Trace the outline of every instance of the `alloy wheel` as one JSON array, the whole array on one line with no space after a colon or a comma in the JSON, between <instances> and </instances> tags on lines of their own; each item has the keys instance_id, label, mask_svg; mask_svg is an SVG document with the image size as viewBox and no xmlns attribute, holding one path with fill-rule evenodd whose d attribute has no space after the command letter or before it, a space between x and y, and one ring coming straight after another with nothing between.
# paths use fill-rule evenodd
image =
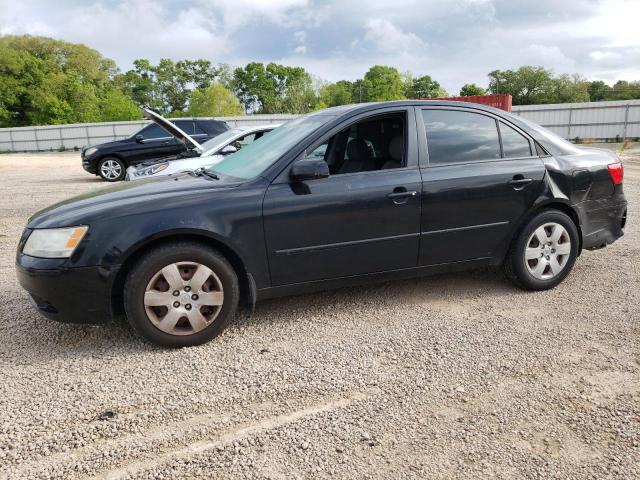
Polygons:
<instances>
[{"instance_id":1,"label":"alloy wheel","mask_svg":"<svg viewBox=\"0 0 640 480\"><path fill-rule=\"evenodd\" d=\"M112 160L107 160L102 163L100 169L101 173L106 179L113 180L119 178L122 173L122 167L118 161Z\"/></svg>"},{"instance_id":2,"label":"alloy wheel","mask_svg":"<svg viewBox=\"0 0 640 480\"><path fill-rule=\"evenodd\" d=\"M222 283L216 274L207 266L193 262L178 262L165 266L152 277L145 290L144 299L144 308L149 319L159 330L172 335L190 335L201 331L208 327L216 318L220 312L224 301L224 293Z\"/></svg>"},{"instance_id":3,"label":"alloy wheel","mask_svg":"<svg viewBox=\"0 0 640 480\"><path fill-rule=\"evenodd\" d=\"M558 223L552 222L541 225L532 233L527 242L524 254L524 261L530 274L534 277L541 280L547 280L553 278L563 271L570 257L571 251L571 243L569 234L565 228Z\"/></svg>"}]
</instances>

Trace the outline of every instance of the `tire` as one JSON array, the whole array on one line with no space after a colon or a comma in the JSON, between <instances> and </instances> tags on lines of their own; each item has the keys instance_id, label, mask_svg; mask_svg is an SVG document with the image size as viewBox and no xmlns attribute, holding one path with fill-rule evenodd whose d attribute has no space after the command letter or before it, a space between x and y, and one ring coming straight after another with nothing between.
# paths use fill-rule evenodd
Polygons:
<instances>
[{"instance_id":1,"label":"tire","mask_svg":"<svg viewBox=\"0 0 640 480\"><path fill-rule=\"evenodd\" d=\"M120 181L124 179L126 172L126 166L123 161L116 157L104 157L98 164L97 173L104 181L113 182Z\"/></svg>"},{"instance_id":2,"label":"tire","mask_svg":"<svg viewBox=\"0 0 640 480\"><path fill-rule=\"evenodd\" d=\"M528 220L515 237L503 266L506 276L519 287L529 290L545 290L553 288L565 279L573 267L577 256L579 244L579 234L576 226L572 219L564 213L557 210L543 210Z\"/></svg>"},{"instance_id":3,"label":"tire","mask_svg":"<svg viewBox=\"0 0 640 480\"><path fill-rule=\"evenodd\" d=\"M127 319L134 331L154 344L166 347L185 347L203 344L218 335L235 315L240 297L238 279L234 269L220 253L204 245L193 242L177 242L153 249L134 266L127 276L124 287L124 306Z\"/></svg>"}]
</instances>

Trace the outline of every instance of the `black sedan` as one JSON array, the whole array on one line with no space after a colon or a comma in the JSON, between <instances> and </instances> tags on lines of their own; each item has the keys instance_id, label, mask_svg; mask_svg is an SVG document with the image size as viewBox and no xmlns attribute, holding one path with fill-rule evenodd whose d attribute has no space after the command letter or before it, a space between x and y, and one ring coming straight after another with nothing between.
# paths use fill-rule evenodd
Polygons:
<instances>
[{"instance_id":1,"label":"black sedan","mask_svg":"<svg viewBox=\"0 0 640 480\"><path fill-rule=\"evenodd\" d=\"M627 206L622 187L623 169L618 157L604 150L579 148L536 125L499 110L474 104L439 101L408 101L336 107L297 118L210 168L169 178L120 185L51 206L31 218L20 241L17 256L17 276L39 310L47 316L61 321L98 324L124 312L133 329L153 342L167 346L199 345L217 335L234 315L239 306L251 310L257 300L320 289L478 267L503 266L508 277L525 290L552 289L568 275L582 249L603 248L623 235Z\"/></svg>"}]
</instances>

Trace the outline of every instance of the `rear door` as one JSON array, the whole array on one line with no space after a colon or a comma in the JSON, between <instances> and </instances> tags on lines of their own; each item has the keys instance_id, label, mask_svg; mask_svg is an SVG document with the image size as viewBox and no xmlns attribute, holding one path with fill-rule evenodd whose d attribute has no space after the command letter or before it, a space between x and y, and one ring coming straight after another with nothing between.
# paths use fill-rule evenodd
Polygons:
<instances>
[{"instance_id":1,"label":"rear door","mask_svg":"<svg viewBox=\"0 0 640 480\"><path fill-rule=\"evenodd\" d=\"M534 143L519 129L496 116L479 110L448 107L418 108L421 150L421 169L423 181L420 257L421 266L489 258L501 253L504 249L513 226L533 204L543 188L543 179L546 171L542 160L537 156Z\"/></svg>"}]
</instances>

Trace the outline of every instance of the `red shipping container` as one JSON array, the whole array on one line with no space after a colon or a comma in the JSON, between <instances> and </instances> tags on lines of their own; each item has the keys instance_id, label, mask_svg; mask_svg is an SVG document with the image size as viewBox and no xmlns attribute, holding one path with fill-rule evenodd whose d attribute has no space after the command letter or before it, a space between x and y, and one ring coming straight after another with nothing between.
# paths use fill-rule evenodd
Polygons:
<instances>
[{"instance_id":1,"label":"red shipping container","mask_svg":"<svg viewBox=\"0 0 640 480\"><path fill-rule=\"evenodd\" d=\"M422 100L441 100L458 101L482 104L487 105L510 112L512 109L512 96L508 94L499 94L497 95L469 96L438 98L426 98Z\"/></svg>"}]
</instances>

